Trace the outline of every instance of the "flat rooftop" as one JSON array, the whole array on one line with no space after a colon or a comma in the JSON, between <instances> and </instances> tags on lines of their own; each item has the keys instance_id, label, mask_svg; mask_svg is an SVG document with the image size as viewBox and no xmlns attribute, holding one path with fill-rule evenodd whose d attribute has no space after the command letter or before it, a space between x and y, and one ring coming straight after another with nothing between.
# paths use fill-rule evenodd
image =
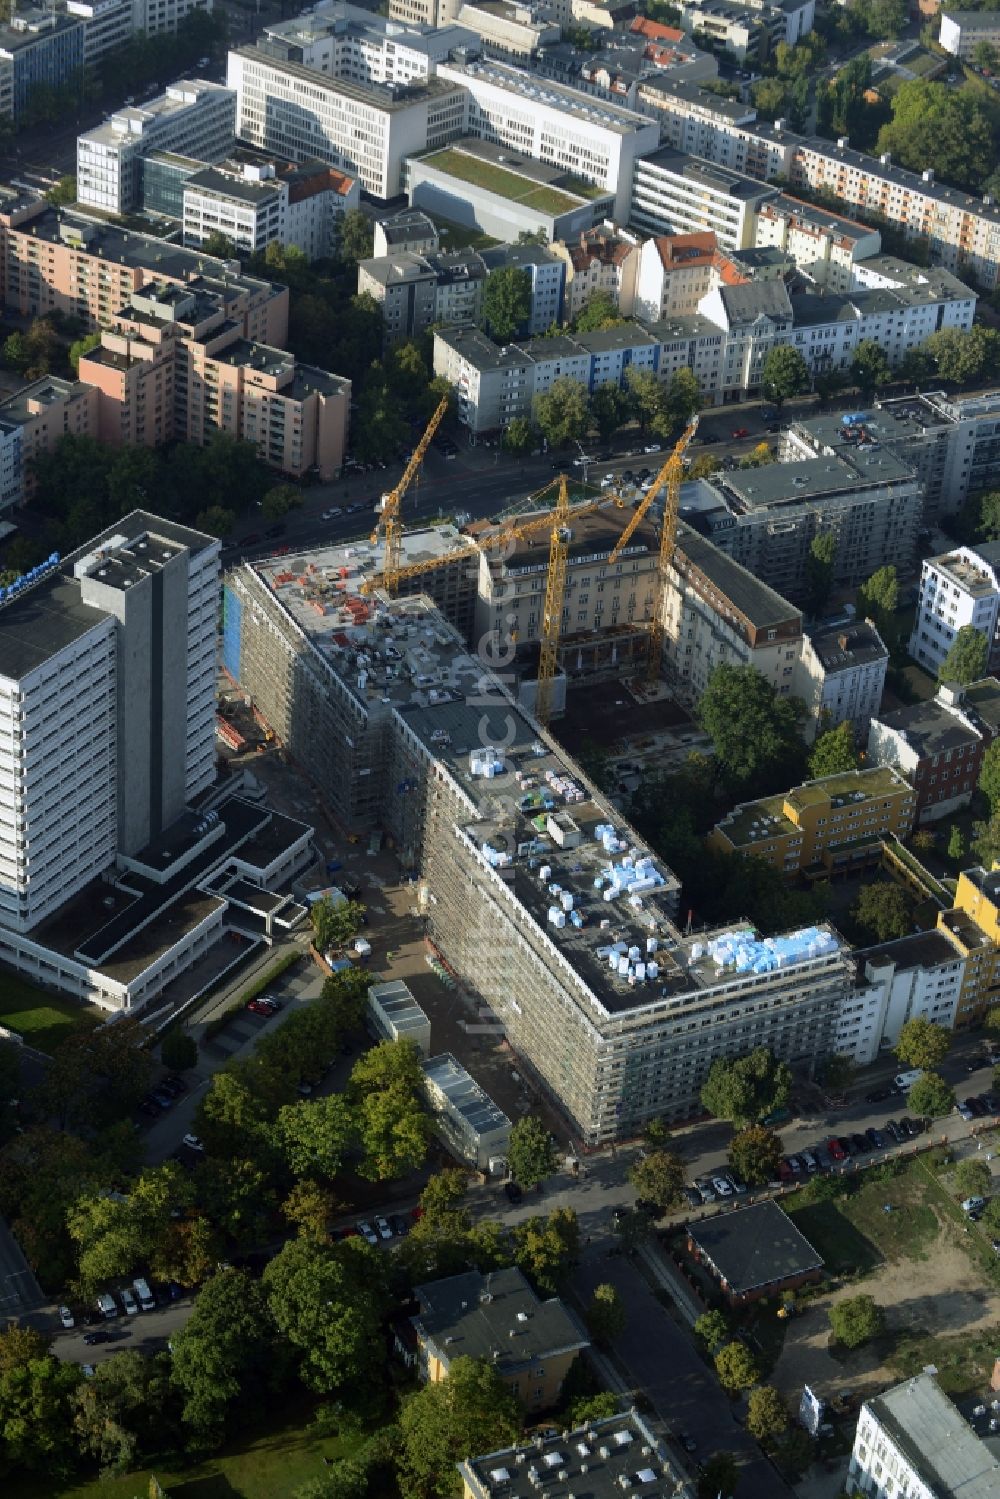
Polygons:
<instances>
[{"instance_id":1,"label":"flat rooftop","mask_svg":"<svg viewBox=\"0 0 1000 1499\"><path fill-rule=\"evenodd\" d=\"M923 1373L865 1402L872 1415L885 1429L893 1442L937 1499L995 1499L1000 1491L1000 1462L970 1427L968 1421L941 1390L931 1374Z\"/></svg>"},{"instance_id":2,"label":"flat rooftop","mask_svg":"<svg viewBox=\"0 0 1000 1499\"><path fill-rule=\"evenodd\" d=\"M578 90L501 62L485 60L477 60L460 64L452 63L439 65L439 77L461 83L466 80L487 82L542 108L549 108L594 127L625 136L653 128L655 123L646 116L603 99L591 99Z\"/></svg>"},{"instance_id":3,"label":"flat rooftop","mask_svg":"<svg viewBox=\"0 0 1000 1499\"><path fill-rule=\"evenodd\" d=\"M936 930L909 934L898 939L858 950L856 954L859 974L863 979L866 962L881 965L891 961L901 969L916 967L928 968L959 962L960 957L951 941L940 931Z\"/></svg>"},{"instance_id":4,"label":"flat rooftop","mask_svg":"<svg viewBox=\"0 0 1000 1499\"><path fill-rule=\"evenodd\" d=\"M902 733L907 743L923 758L940 754L975 742L979 737L975 730L971 729L944 704L936 698L880 715L875 720L891 730Z\"/></svg>"},{"instance_id":5,"label":"flat rooftop","mask_svg":"<svg viewBox=\"0 0 1000 1499\"><path fill-rule=\"evenodd\" d=\"M510 702L483 706L481 697L476 704L464 701L399 709L400 717L434 760L447 770L468 806L463 833L512 890L519 902L585 985L591 1000L610 1016L656 1005L695 1004L727 980L728 971L747 961L773 968L776 949L759 941L750 924L737 922L715 934L686 937L675 926L672 915L679 889L675 875L648 849L601 796L591 791L562 752L542 740L533 724ZM784 964L839 955L840 939L827 927L790 940ZM488 774L478 774L474 765L489 745L498 746Z\"/></svg>"},{"instance_id":6,"label":"flat rooftop","mask_svg":"<svg viewBox=\"0 0 1000 1499\"><path fill-rule=\"evenodd\" d=\"M270 53L255 45L245 45L234 50L239 55L262 67L270 68L290 77L300 79L312 87L388 113L400 112L417 104L441 98L455 92L455 84L442 77L431 77L405 85L389 85L363 82L326 74Z\"/></svg>"},{"instance_id":7,"label":"flat rooftop","mask_svg":"<svg viewBox=\"0 0 1000 1499\"><path fill-rule=\"evenodd\" d=\"M725 553L682 521L678 528L677 552L682 566L685 559L694 568L757 630L771 628L791 622L801 628L801 611Z\"/></svg>"},{"instance_id":8,"label":"flat rooftop","mask_svg":"<svg viewBox=\"0 0 1000 1499\"><path fill-rule=\"evenodd\" d=\"M928 559L928 564L946 576L963 591L975 599L989 597L998 591L997 569L1000 564L1000 542L960 549Z\"/></svg>"},{"instance_id":9,"label":"flat rooftop","mask_svg":"<svg viewBox=\"0 0 1000 1499\"><path fill-rule=\"evenodd\" d=\"M716 825L735 846L751 848L776 837L801 833L801 827L787 811L798 812L808 807L829 805L833 811L848 806L860 806L888 795L899 796L910 790L902 778L890 767L876 766L804 783L788 791L739 805Z\"/></svg>"},{"instance_id":10,"label":"flat rooftop","mask_svg":"<svg viewBox=\"0 0 1000 1499\"><path fill-rule=\"evenodd\" d=\"M475 1270L414 1287L420 1310L413 1322L420 1339L448 1364L455 1358L468 1357L494 1363L502 1378L539 1359L572 1353L589 1346L589 1338L570 1311L555 1297L541 1302L519 1269L510 1267L484 1275Z\"/></svg>"},{"instance_id":11,"label":"flat rooftop","mask_svg":"<svg viewBox=\"0 0 1000 1499\"><path fill-rule=\"evenodd\" d=\"M716 490L730 509L744 513L781 505L807 503L812 497L843 492L856 495L863 488L914 482L914 470L884 447L877 451L851 455L845 453L773 463L760 468L743 471L737 470L713 475L707 484Z\"/></svg>"},{"instance_id":12,"label":"flat rooftop","mask_svg":"<svg viewBox=\"0 0 1000 1499\"><path fill-rule=\"evenodd\" d=\"M38 414L38 407L47 408L79 393L79 383L51 375L46 375L29 383L0 403L0 420L20 424L34 419Z\"/></svg>"},{"instance_id":13,"label":"flat rooftop","mask_svg":"<svg viewBox=\"0 0 1000 1499\"><path fill-rule=\"evenodd\" d=\"M219 99L230 98L233 102L235 122L235 92L222 84L200 79L178 81L159 96L139 104L122 107L97 126L81 135L79 139L115 147L126 141L133 143L149 129L153 130L213 96Z\"/></svg>"},{"instance_id":14,"label":"flat rooftop","mask_svg":"<svg viewBox=\"0 0 1000 1499\"><path fill-rule=\"evenodd\" d=\"M775 197L778 189L731 169L670 147L662 147L639 158L636 163L636 171L648 166L699 184L727 197L744 200Z\"/></svg>"},{"instance_id":15,"label":"flat rooftop","mask_svg":"<svg viewBox=\"0 0 1000 1499\"><path fill-rule=\"evenodd\" d=\"M422 164L457 180L523 206L554 214L567 213L600 196L614 197L609 193L574 178L565 170L528 158L509 148L502 148L491 142L465 137L446 146L417 158Z\"/></svg>"},{"instance_id":16,"label":"flat rooftop","mask_svg":"<svg viewBox=\"0 0 1000 1499\"><path fill-rule=\"evenodd\" d=\"M672 1461L664 1443L647 1421L634 1410L549 1437L526 1438L522 1445L467 1459L459 1464L460 1472L474 1499L527 1499L538 1494L575 1494L580 1499L623 1499L623 1495L660 1499L693 1499L694 1490Z\"/></svg>"},{"instance_id":17,"label":"flat rooftop","mask_svg":"<svg viewBox=\"0 0 1000 1499\"><path fill-rule=\"evenodd\" d=\"M450 1109L462 1119L474 1134L481 1136L506 1130L510 1127L510 1119L451 1053L443 1053L420 1063L422 1073L444 1096Z\"/></svg>"}]
</instances>

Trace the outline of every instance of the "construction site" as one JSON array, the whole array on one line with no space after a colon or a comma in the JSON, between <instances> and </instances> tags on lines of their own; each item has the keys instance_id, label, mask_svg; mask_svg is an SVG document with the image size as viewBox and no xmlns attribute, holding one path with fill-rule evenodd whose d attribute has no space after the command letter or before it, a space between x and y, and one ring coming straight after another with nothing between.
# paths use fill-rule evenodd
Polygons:
<instances>
[{"instance_id":1,"label":"construction site","mask_svg":"<svg viewBox=\"0 0 1000 1499\"><path fill-rule=\"evenodd\" d=\"M241 566L225 578L224 664L347 832L379 828L415 890L415 907L433 951L478 1001L482 1023L508 1042L519 1065L560 1106L581 1146L592 1147L634 1134L649 1117L688 1118L713 1059L763 1044L808 1071L829 1048L834 1019L851 977L849 955L832 929L816 928L763 942L744 921L716 933L690 935L678 921L679 885L552 736L546 725L563 710L568 679L592 661L598 671L621 675L620 642L634 674L657 676L662 640L662 580L673 550L681 460L692 426L640 503L629 507L613 496L571 507L564 479L554 508L514 516L470 537L449 525L404 534L399 520L399 489L387 497L372 541ZM580 635L601 637L602 647L586 659L571 630L588 605L566 606L571 572L580 598L620 595L627 618L589 612ZM660 528L649 517L658 488L667 490ZM523 627L502 629L497 610L506 605ZM473 651L466 623L487 626Z\"/></svg>"}]
</instances>

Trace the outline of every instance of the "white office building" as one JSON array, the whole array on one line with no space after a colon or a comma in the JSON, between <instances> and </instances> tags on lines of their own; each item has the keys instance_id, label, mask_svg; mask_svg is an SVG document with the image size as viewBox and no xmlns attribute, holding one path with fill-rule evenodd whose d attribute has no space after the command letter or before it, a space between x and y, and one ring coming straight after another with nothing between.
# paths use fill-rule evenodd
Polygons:
<instances>
[{"instance_id":1,"label":"white office building","mask_svg":"<svg viewBox=\"0 0 1000 1499\"><path fill-rule=\"evenodd\" d=\"M84 28L84 66L93 66L107 53L125 45L135 29L133 0L67 0L66 13L82 21Z\"/></svg>"},{"instance_id":2,"label":"white office building","mask_svg":"<svg viewBox=\"0 0 1000 1499\"><path fill-rule=\"evenodd\" d=\"M866 1401L861 1410L848 1472L849 1485L868 1499L905 1495L907 1499L995 1499L1000 1489L1000 1462L963 1414L941 1390L932 1373L924 1372Z\"/></svg>"},{"instance_id":3,"label":"white office building","mask_svg":"<svg viewBox=\"0 0 1000 1499\"><path fill-rule=\"evenodd\" d=\"M713 232L720 248L731 251L755 246L757 215L762 205L776 196L776 190L745 175L667 146L635 161L633 179L630 224L654 234Z\"/></svg>"},{"instance_id":4,"label":"white office building","mask_svg":"<svg viewBox=\"0 0 1000 1499\"><path fill-rule=\"evenodd\" d=\"M858 1066L867 1066L896 1045L904 1023L921 1018L949 1030L953 1029L965 971L965 957L946 929L915 933L881 945L855 952L856 979L836 1017L832 1048L836 1054L847 1056Z\"/></svg>"},{"instance_id":5,"label":"white office building","mask_svg":"<svg viewBox=\"0 0 1000 1499\"><path fill-rule=\"evenodd\" d=\"M293 19L266 25L259 43L270 56L300 65L331 78L343 78L359 82L403 87L426 81L455 47L478 44L476 33L461 26L449 25L436 28L427 25L403 24L341 0L323 0Z\"/></svg>"},{"instance_id":6,"label":"white office building","mask_svg":"<svg viewBox=\"0 0 1000 1499\"><path fill-rule=\"evenodd\" d=\"M150 36L167 33L176 33L179 23L192 13L200 10L210 14L213 9L213 0L133 0L133 30L142 32Z\"/></svg>"},{"instance_id":7,"label":"white office building","mask_svg":"<svg viewBox=\"0 0 1000 1499\"><path fill-rule=\"evenodd\" d=\"M614 217L617 222L627 221L635 159L659 145L659 131L655 122L609 101L594 99L581 91L539 78L502 62L439 63L437 78L461 87L467 94L466 128L463 132L515 151L531 159L559 167L582 182L615 194Z\"/></svg>"},{"instance_id":8,"label":"white office building","mask_svg":"<svg viewBox=\"0 0 1000 1499\"><path fill-rule=\"evenodd\" d=\"M236 96L230 89L202 80L183 80L170 85L162 96L141 105L125 106L94 129L77 138L77 191L79 203L113 214L125 214L139 206L141 187L139 162L154 150L167 151L208 163L221 161L235 145Z\"/></svg>"},{"instance_id":9,"label":"white office building","mask_svg":"<svg viewBox=\"0 0 1000 1499\"><path fill-rule=\"evenodd\" d=\"M342 78L332 78L299 64L274 58L255 46L229 52L228 85L237 95L237 132L243 140L261 150L280 154L299 162L317 158L360 179L362 189L383 200L393 197L403 189L403 167L406 157L441 146L465 133L466 92L453 82L437 78L403 89Z\"/></svg>"},{"instance_id":10,"label":"white office building","mask_svg":"<svg viewBox=\"0 0 1000 1499\"><path fill-rule=\"evenodd\" d=\"M1000 647L1000 542L975 546L961 546L948 553L925 559L922 566L916 617L908 646L912 658L936 677L961 628L970 626L985 637L988 649L987 669L993 669Z\"/></svg>"},{"instance_id":11,"label":"white office building","mask_svg":"<svg viewBox=\"0 0 1000 1499\"><path fill-rule=\"evenodd\" d=\"M302 165L264 160L235 160L191 174L182 188L183 237L185 246L199 247L215 232L230 238L240 253L260 252L273 242L298 248L311 260L333 254L343 214L360 203L360 182L320 162Z\"/></svg>"},{"instance_id":12,"label":"white office building","mask_svg":"<svg viewBox=\"0 0 1000 1499\"><path fill-rule=\"evenodd\" d=\"M940 28L938 41L942 49L959 59L966 60L981 41L996 46L1000 40L1000 16L994 11L949 10L940 12Z\"/></svg>"},{"instance_id":13,"label":"white office building","mask_svg":"<svg viewBox=\"0 0 1000 1499\"><path fill-rule=\"evenodd\" d=\"M483 1171L502 1171L509 1142L511 1121L451 1053L444 1053L421 1063L423 1090L441 1138L456 1156Z\"/></svg>"}]
</instances>

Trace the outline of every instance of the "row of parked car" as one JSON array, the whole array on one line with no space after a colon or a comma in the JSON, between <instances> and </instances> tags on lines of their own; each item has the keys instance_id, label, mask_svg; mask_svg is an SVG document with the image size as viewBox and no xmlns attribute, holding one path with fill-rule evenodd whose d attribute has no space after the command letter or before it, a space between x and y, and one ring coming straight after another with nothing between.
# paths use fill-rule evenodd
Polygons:
<instances>
[{"instance_id":1,"label":"row of parked car","mask_svg":"<svg viewBox=\"0 0 1000 1499\"><path fill-rule=\"evenodd\" d=\"M353 1228L344 1229L344 1236L361 1235L369 1245L377 1246L382 1242L405 1236L410 1228L406 1218L397 1214L391 1214L387 1217L375 1215L373 1219L374 1227L367 1221L361 1221Z\"/></svg>"},{"instance_id":2,"label":"row of parked car","mask_svg":"<svg viewBox=\"0 0 1000 1499\"><path fill-rule=\"evenodd\" d=\"M956 1106L956 1111L962 1119L969 1123L972 1119L995 1115L1000 1111L1000 1098L990 1090L980 1095L975 1095L958 1102Z\"/></svg>"},{"instance_id":3,"label":"row of parked car","mask_svg":"<svg viewBox=\"0 0 1000 1499\"><path fill-rule=\"evenodd\" d=\"M169 1282L156 1296L145 1278L137 1276L131 1283L97 1295L95 1308L81 1315L87 1325L114 1320L123 1315L131 1317L178 1299L184 1294L184 1289L177 1282ZM67 1305L59 1305L57 1313L64 1329L73 1329L77 1323L77 1314ZM99 1327L85 1333L83 1341L89 1346L108 1341L109 1334Z\"/></svg>"},{"instance_id":4,"label":"row of parked car","mask_svg":"<svg viewBox=\"0 0 1000 1499\"><path fill-rule=\"evenodd\" d=\"M888 1120L880 1130L872 1127L863 1132L836 1137L779 1161L777 1168L777 1179L771 1186L784 1185L807 1178L819 1171L830 1169L852 1158L885 1148L889 1145L902 1143L921 1134L924 1127L922 1122L904 1115L900 1120ZM684 1188L684 1196L691 1206L699 1206L747 1193L748 1188L739 1173L730 1168L721 1168L696 1179L693 1184Z\"/></svg>"},{"instance_id":5,"label":"row of parked car","mask_svg":"<svg viewBox=\"0 0 1000 1499\"><path fill-rule=\"evenodd\" d=\"M188 1091L188 1085L179 1075L173 1074L167 1076L151 1088L138 1105L139 1111L151 1117L158 1117L173 1107L179 1097Z\"/></svg>"}]
</instances>

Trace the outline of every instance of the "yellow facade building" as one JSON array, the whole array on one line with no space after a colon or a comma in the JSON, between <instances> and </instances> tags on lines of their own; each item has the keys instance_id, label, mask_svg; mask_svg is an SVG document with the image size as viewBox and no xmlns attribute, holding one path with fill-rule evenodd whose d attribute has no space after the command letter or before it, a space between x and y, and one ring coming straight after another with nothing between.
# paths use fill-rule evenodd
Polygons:
<instances>
[{"instance_id":1,"label":"yellow facade building","mask_svg":"<svg viewBox=\"0 0 1000 1499\"><path fill-rule=\"evenodd\" d=\"M825 874L850 873L879 856L882 840L893 833L904 839L912 827L916 805L915 792L902 775L892 767L873 767L807 782L787 792L737 806L707 835L708 846L723 852L753 854L791 877L813 870Z\"/></svg>"},{"instance_id":2,"label":"yellow facade building","mask_svg":"<svg viewBox=\"0 0 1000 1499\"><path fill-rule=\"evenodd\" d=\"M990 871L980 868L972 868L960 874L951 911L939 912L937 925L949 933L965 957L965 972L955 1020L955 1029L969 1028L979 1023L988 1009L1000 1003L1000 868Z\"/></svg>"}]
</instances>

